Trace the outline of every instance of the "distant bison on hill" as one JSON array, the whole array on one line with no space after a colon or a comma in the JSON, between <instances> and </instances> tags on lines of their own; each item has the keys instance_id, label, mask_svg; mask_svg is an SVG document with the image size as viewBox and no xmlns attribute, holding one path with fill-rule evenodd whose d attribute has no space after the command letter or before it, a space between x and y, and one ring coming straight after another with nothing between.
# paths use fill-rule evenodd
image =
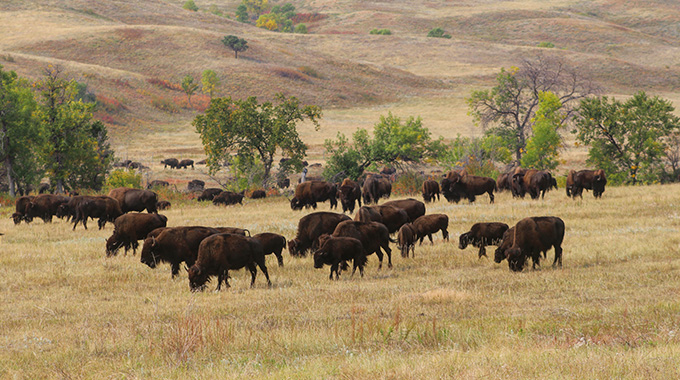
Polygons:
<instances>
[{"instance_id":1,"label":"distant bison on hill","mask_svg":"<svg viewBox=\"0 0 680 380\"><path fill-rule=\"evenodd\" d=\"M198 196L197 201L211 201L215 198L214 197L223 192L223 190L218 188L210 188L203 190L199 197Z\"/></svg>"},{"instance_id":2,"label":"distant bison on hill","mask_svg":"<svg viewBox=\"0 0 680 380\"><path fill-rule=\"evenodd\" d=\"M223 191L214 197L212 201L214 205L220 205L220 204L224 205L243 204L242 201L244 197L244 191L237 193L229 191Z\"/></svg>"},{"instance_id":3,"label":"distant bison on hill","mask_svg":"<svg viewBox=\"0 0 680 380\"><path fill-rule=\"evenodd\" d=\"M169 165L171 169L177 169L179 166L179 160L175 158L169 158L161 161L160 163L164 165L164 168L167 168Z\"/></svg>"}]
</instances>

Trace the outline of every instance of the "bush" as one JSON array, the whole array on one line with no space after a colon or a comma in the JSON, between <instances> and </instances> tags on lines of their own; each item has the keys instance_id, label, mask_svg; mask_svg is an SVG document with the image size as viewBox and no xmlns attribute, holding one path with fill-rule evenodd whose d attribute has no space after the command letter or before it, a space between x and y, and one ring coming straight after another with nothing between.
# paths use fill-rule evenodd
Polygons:
<instances>
[{"instance_id":1,"label":"bush","mask_svg":"<svg viewBox=\"0 0 680 380\"><path fill-rule=\"evenodd\" d=\"M176 106L174 102L168 99L160 97L154 97L152 100L152 106L158 109L168 113L178 113L180 109Z\"/></svg>"},{"instance_id":2,"label":"bush","mask_svg":"<svg viewBox=\"0 0 680 380\"><path fill-rule=\"evenodd\" d=\"M388 29L377 29L377 28L372 30L368 33L375 35L390 35L392 34L390 30Z\"/></svg>"},{"instance_id":3,"label":"bush","mask_svg":"<svg viewBox=\"0 0 680 380\"><path fill-rule=\"evenodd\" d=\"M540 42L537 46L541 48L553 48L556 46L553 43L549 42Z\"/></svg>"},{"instance_id":4,"label":"bush","mask_svg":"<svg viewBox=\"0 0 680 380\"><path fill-rule=\"evenodd\" d=\"M308 33L307 26L304 24L297 24L294 29L294 33L301 34L306 34Z\"/></svg>"},{"instance_id":5,"label":"bush","mask_svg":"<svg viewBox=\"0 0 680 380\"><path fill-rule=\"evenodd\" d=\"M398 176L392 187L392 193L396 195L406 195L415 194L421 192L423 183L425 179L422 175L417 172L409 171L402 174Z\"/></svg>"},{"instance_id":6,"label":"bush","mask_svg":"<svg viewBox=\"0 0 680 380\"><path fill-rule=\"evenodd\" d=\"M428 33L427 37L441 38L445 38L449 39L453 37L449 34L445 33L445 31L441 28L434 28Z\"/></svg>"},{"instance_id":7,"label":"bush","mask_svg":"<svg viewBox=\"0 0 680 380\"><path fill-rule=\"evenodd\" d=\"M188 0L184 3L183 8L184 9L192 11L198 11L199 8L198 7L193 0Z\"/></svg>"},{"instance_id":8,"label":"bush","mask_svg":"<svg viewBox=\"0 0 680 380\"><path fill-rule=\"evenodd\" d=\"M175 84L169 81L156 78L151 78L147 79L148 83L167 89L175 91L183 91L182 86L178 84Z\"/></svg>"},{"instance_id":9,"label":"bush","mask_svg":"<svg viewBox=\"0 0 680 380\"><path fill-rule=\"evenodd\" d=\"M141 173L134 170L119 169L111 171L106 181L106 186L109 188L125 187L136 188L141 188L141 183L142 177Z\"/></svg>"}]
</instances>

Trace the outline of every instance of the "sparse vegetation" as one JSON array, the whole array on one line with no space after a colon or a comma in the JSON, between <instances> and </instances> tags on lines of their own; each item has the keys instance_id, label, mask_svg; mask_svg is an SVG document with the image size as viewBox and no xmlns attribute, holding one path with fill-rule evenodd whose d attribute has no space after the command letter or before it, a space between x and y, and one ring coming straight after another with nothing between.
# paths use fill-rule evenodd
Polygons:
<instances>
[{"instance_id":1,"label":"sparse vegetation","mask_svg":"<svg viewBox=\"0 0 680 380\"><path fill-rule=\"evenodd\" d=\"M173 114L179 112L179 108L177 107L173 101L163 97L154 96L151 102L152 106L164 112Z\"/></svg>"},{"instance_id":2,"label":"sparse vegetation","mask_svg":"<svg viewBox=\"0 0 680 380\"><path fill-rule=\"evenodd\" d=\"M390 35L392 34L390 30L388 29L380 29L374 28L376 29L372 29L369 33L373 35Z\"/></svg>"},{"instance_id":3,"label":"sparse vegetation","mask_svg":"<svg viewBox=\"0 0 680 380\"><path fill-rule=\"evenodd\" d=\"M427 37L442 38L443 38L449 39L453 37L449 34L445 32L443 28L438 27L429 31Z\"/></svg>"},{"instance_id":4,"label":"sparse vegetation","mask_svg":"<svg viewBox=\"0 0 680 380\"><path fill-rule=\"evenodd\" d=\"M308 32L306 24L301 23L296 25L295 24L294 33L301 34L307 34Z\"/></svg>"},{"instance_id":5,"label":"sparse vegetation","mask_svg":"<svg viewBox=\"0 0 680 380\"><path fill-rule=\"evenodd\" d=\"M540 42L537 46L541 48L553 48L556 46L551 42Z\"/></svg>"},{"instance_id":6,"label":"sparse vegetation","mask_svg":"<svg viewBox=\"0 0 680 380\"><path fill-rule=\"evenodd\" d=\"M195 4L194 0L186 0L184 4L183 5L183 9L193 11L198 11L199 9L197 5Z\"/></svg>"},{"instance_id":7,"label":"sparse vegetation","mask_svg":"<svg viewBox=\"0 0 680 380\"><path fill-rule=\"evenodd\" d=\"M107 177L106 182L107 188L111 189L119 187L141 188L142 177L141 173L135 170L129 169L117 169L111 171Z\"/></svg>"}]
</instances>

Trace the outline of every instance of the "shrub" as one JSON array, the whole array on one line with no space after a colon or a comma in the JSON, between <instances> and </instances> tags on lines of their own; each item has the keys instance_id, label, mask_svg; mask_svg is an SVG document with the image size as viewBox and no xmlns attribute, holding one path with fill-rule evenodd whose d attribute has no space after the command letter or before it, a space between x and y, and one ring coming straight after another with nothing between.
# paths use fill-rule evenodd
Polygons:
<instances>
[{"instance_id":1,"label":"shrub","mask_svg":"<svg viewBox=\"0 0 680 380\"><path fill-rule=\"evenodd\" d=\"M275 74L281 77L296 80L304 81L308 81L309 79L306 75L294 69L285 68L281 67L282 68L275 68L273 71Z\"/></svg>"},{"instance_id":2,"label":"shrub","mask_svg":"<svg viewBox=\"0 0 680 380\"><path fill-rule=\"evenodd\" d=\"M388 29L380 29L374 28L376 29L372 29L369 33L375 35L390 35L392 34L390 30Z\"/></svg>"},{"instance_id":3,"label":"shrub","mask_svg":"<svg viewBox=\"0 0 680 380\"><path fill-rule=\"evenodd\" d=\"M319 79L323 79L323 77L314 69L308 66L300 66L299 68L298 66L298 71L308 76Z\"/></svg>"},{"instance_id":4,"label":"shrub","mask_svg":"<svg viewBox=\"0 0 680 380\"><path fill-rule=\"evenodd\" d=\"M294 29L294 33L301 34L307 34L308 32L307 27L306 25L301 23L302 24L297 24Z\"/></svg>"},{"instance_id":5,"label":"shrub","mask_svg":"<svg viewBox=\"0 0 680 380\"><path fill-rule=\"evenodd\" d=\"M291 21L296 24L301 23L310 23L323 20L327 18L328 18L328 16L324 14L314 13L298 13L290 19L292 20Z\"/></svg>"},{"instance_id":6,"label":"shrub","mask_svg":"<svg viewBox=\"0 0 680 380\"><path fill-rule=\"evenodd\" d=\"M396 195L406 195L418 193L422 190L422 185L425 179L422 175L417 172L413 171L408 171L410 172L405 172L398 176L392 187L392 193Z\"/></svg>"},{"instance_id":7,"label":"shrub","mask_svg":"<svg viewBox=\"0 0 680 380\"><path fill-rule=\"evenodd\" d=\"M115 170L111 171L106 181L106 186L109 188L126 187L137 188L141 188L141 183L142 177L141 173L134 170L120 169Z\"/></svg>"},{"instance_id":8,"label":"shrub","mask_svg":"<svg viewBox=\"0 0 680 380\"><path fill-rule=\"evenodd\" d=\"M198 11L199 8L198 7L193 0L188 0L184 3L183 8L184 9L192 11Z\"/></svg>"},{"instance_id":9,"label":"shrub","mask_svg":"<svg viewBox=\"0 0 680 380\"><path fill-rule=\"evenodd\" d=\"M449 39L453 37L449 34L445 33L443 29L438 27L433 29L428 33L427 37L441 38L445 38Z\"/></svg>"},{"instance_id":10,"label":"shrub","mask_svg":"<svg viewBox=\"0 0 680 380\"><path fill-rule=\"evenodd\" d=\"M152 106L158 109L168 113L178 113L179 111L178 107L174 104L174 102L168 99L160 97L154 97L152 100Z\"/></svg>"},{"instance_id":11,"label":"shrub","mask_svg":"<svg viewBox=\"0 0 680 380\"><path fill-rule=\"evenodd\" d=\"M156 78L150 78L146 80L148 81L147 82L153 85L163 88L175 91L183 91L182 86L178 84L175 84L169 81Z\"/></svg>"},{"instance_id":12,"label":"shrub","mask_svg":"<svg viewBox=\"0 0 680 380\"><path fill-rule=\"evenodd\" d=\"M541 48L553 48L556 46L553 43L549 42L540 42L537 46Z\"/></svg>"},{"instance_id":13,"label":"shrub","mask_svg":"<svg viewBox=\"0 0 680 380\"><path fill-rule=\"evenodd\" d=\"M5 54L5 55L0 56L4 61L12 63L13 62L15 62L15 60L13 56L9 54Z\"/></svg>"},{"instance_id":14,"label":"shrub","mask_svg":"<svg viewBox=\"0 0 680 380\"><path fill-rule=\"evenodd\" d=\"M116 112L120 110L125 108L124 104L119 100L114 98L110 98L102 95L97 95L96 98L97 107L99 107L105 111L111 113Z\"/></svg>"}]
</instances>

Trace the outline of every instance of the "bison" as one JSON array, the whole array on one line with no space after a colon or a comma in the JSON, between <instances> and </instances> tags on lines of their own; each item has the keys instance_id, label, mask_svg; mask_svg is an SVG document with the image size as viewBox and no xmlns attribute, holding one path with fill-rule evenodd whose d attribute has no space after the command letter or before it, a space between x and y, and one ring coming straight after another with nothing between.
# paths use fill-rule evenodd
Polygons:
<instances>
[{"instance_id":1,"label":"bison","mask_svg":"<svg viewBox=\"0 0 680 380\"><path fill-rule=\"evenodd\" d=\"M171 202L170 202L166 200L161 200L163 201L158 201L156 206L157 210L163 210L170 209L171 205L172 206Z\"/></svg>"},{"instance_id":2,"label":"bison","mask_svg":"<svg viewBox=\"0 0 680 380\"><path fill-rule=\"evenodd\" d=\"M341 184L338 190L338 195L340 199L343 209L343 213L348 211L353 214L356 202L358 202L360 208L362 206L361 195L361 189L360 185L356 182L346 177Z\"/></svg>"},{"instance_id":3,"label":"bison","mask_svg":"<svg viewBox=\"0 0 680 380\"><path fill-rule=\"evenodd\" d=\"M17 198L15 202L15 213L13 213L11 217L13 220L15 225L20 224L22 220L25 220L26 212L27 205L36 197L32 196L22 196ZM28 223L28 220L25 221Z\"/></svg>"},{"instance_id":4,"label":"bison","mask_svg":"<svg viewBox=\"0 0 680 380\"><path fill-rule=\"evenodd\" d=\"M251 273L251 287L253 286L256 276L256 265L261 269L267 280L269 286L271 283L265 263L265 256L262 246L257 240L233 234L217 234L204 239L200 245L196 262L188 270L189 283L192 291L203 289L210 276L218 276L217 292L221 289L221 284L224 280L226 286L230 287L228 280L229 276L228 271L247 267Z\"/></svg>"},{"instance_id":5,"label":"bison","mask_svg":"<svg viewBox=\"0 0 680 380\"><path fill-rule=\"evenodd\" d=\"M242 202L244 195L244 191L237 193L229 191L223 191L214 197L212 201L213 205L218 205L222 204L224 205L243 204Z\"/></svg>"},{"instance_id":6,"label":"bison","mask_svg":"<svg viewBox=\"0 0 680 380\"><path fill-rule=\"evenodd\" d=\"M281 235L273 233L260 233L253 236L252 238L258 240L262 246L264 251L265 256L272 253L276 256L279 266L283 268L283 261L282 252L285 247L287 243L285 237Z\"/></svg>"},{"instance_id":7,"label":"bison","mask_svg":"<svg viewBox=\"0 0 680 380\"><path fill-rule=\"evenodd\" d=\"M318 269L322 268L324 264L331 266L329 279L333 279L334 272L336 281L339 277L340 264L350 260L354 261L353 262L352 276L358 267L363 278L366 255L361 241L355 238L349 237L329 237L314 254L314 267Z\"/></svg>"},{"instance_id":8,"label":"bison","mask_svg":"<svg viewBox=\"0 0 680 380\"><path fill-rule=\"evenodd\" d=\"M146 209L148 213L157 213L156 205L158 201L157 195L154 191L129 188L125 187L113 188L109 193L108 196L116 199L119 203L123 213L127 213L131 211L143 211Z\"/></svg>"},{"instance_id":9,"label":"bison","mask_svg":"<svg viewBox=\"0 0 680 380\"><path fill-rule=\"evenodd\" d=\"M507 173L503 173L499 175L496 181L496 184L498 192L500 192L506 190L511 190L511 183L510 178L511 180L512 173L508 172Z\"/></svg>"},{"instance_id":10,"label":"bison","mask_svg":"<svg viewBox=\"0 0 680 380\"><path fill-rule=\"evenodd\" d=\"M49 194L42 194L34 197L26 206L24 216L24 220L29 223L33 218L38 217L42 219L46 223L51 222L56 213L59 206L68 202L70 198L65 196Z\"/></svg>"},{"instance_id":11,"label":"bison","mask_svg":"<svg viewBox=\"0 0 680 380\"><path fill-rule=\"evenodd\" d=\"M323 181L307 181L301 183L296 186L294 198L290 200L291 209L296 210L300 210L305 207L316 209L318 202L330 201L330 209L337 208L337 201L336 196L337 190L335 185L331 183Z\"/></svg>"},{"instance_id":12,"label":"bison","mask_svg":"<svg viewBox=\"0 0 680 380\"><path fill-rule=\"evenodd\" d=\"M236 227L214 227L214 229L218 231L220 233L227 233L239 235L244 236L250 236L250 231L247 229L240 228Z\"/></svg>"},{"instance_id":13,"label":"bison","mask_svg":"<svg viewBox=\"0 0 680 380\"><path fill-rule=\"evenodd\" d=\"M223 192L223 190L218 188L209 188L204 190L203 190L199 197L198 196L197 201L212 201L214 198L216 196Z\"/></svg>"},{"instance_id":14,"label":"bison","mask_svg":"<svg viewBox=\"0 0 680 380\"><path fill-rule=\"evenodd\" d=\"M564 239L565 225L561 218L549 216L542 217L531 217L520 220L516 225L505 233L501 244L497 249L495 255L495 260L498 264L507 257L510 269L514 271L522 271L528 257L532 258L534 270L540 262L540 255L542 251L545 258L546 252L553 246L555 250L555 257L553 263L553 268L557 265L562 268L562 250L561 245Z\"/></svg>"},{"instance_id":15,"label":"bison","mask_svg":"<svg viewBox=\"0 0 680 380\"><path fill-rule=\"evenodd\" d=\"M190 159L182 159L178 164L178 168L182 168L186 169L189 166L191 166L193 170L194 168L194 161Z\"/></svg>"},{"instance_id":16,"label":"bison","mask_svg":"<svg viewBox=\"0 0 680 380\"><path fill-rule=\"evenodd\" d=\"M380 198L389 198L391 194L392 186L390 181L386 178L381 175L371 174L365 180L363 185L362 192L363 199L365 204L378 203Z\"/></svg>"},{"instance_id":17,"label":"bison","mask_svg":"<svg viewBox=\"0 0 680 380\"><path fill-rule=\"evenodd\" d=\"M76 206L75 215L73 219L73 231L79 222L82 223L84 228L87 229L87 222L88 218L99 218L98 223L99 229L104 228L106 222L114 222L116 218L117 218L123 214L119 203L116 199L106 196L99 196L95 197L86 197Z\"/></svg>"},{"instance_id":18,"label":"bison","mask_svg":"<svg viewBox=\"0 0 680 380\"><path fill-rule=\"evenodd\" d=\"M114 224L114 229L113 233L106 243L106 256L116 255L118 250L123 246L125 250L125 255L131 247L134 255L138 246L138 241L146 239L147 235L151 232L159 228L166 227L167 223L167 217L160 214L152 214L132 213L122 215L115 219Z\"/></svg>"},{"instance_id":19,"label":"bison","mask_svg":"<svg viewBox=\"0 0 680 380\"><path fill-rule=\"evenodd\" d=\"M169 158L161 161L160 163L164 165L164 169L170 166L171 169L175 169L179 168L179 160L175 158Z\"/></svg>"},{"instance_id":20,"label":"bison","mask_svg":"<svg viewBox=\"0 0 680 380\"><path fill-rule=\"evenodd\" d=\"M573 183L571 191L573 197L579 196L582 198L583 189L592 190L595 198L600 198L605 190L605 186L607 182L604 170L600 169L596 170L583 170L573 173Z\"/></svg>"},{"instance_id":21,"label":"bison","mask_svg":"<svg viewBox=\"0 0 680 380\"><path fill-rule=\"evenodd\" d=\"M352 237L360 240L367 255L374 253L378 256L379 262L379 270L382 266L383 256L381 249L384 250L388 257L388 267L392 268L391 257L391 250L389 247L389 242L396 242L389 238L389 232L387 228L384 224L376 222L360 222L348 220L339 223L333 232L332 237Z\"/></svg>"},{"instance_id":22,"label":"bison","mask_svg":"<svg viewBox=\"0 0 680 380\"><path fill-rule=\"evenodd\" d=\"M251 197L251 199L261 199L266 198L266 191L261 189L260 190L256 190L252 192Z\"/></svg>"},{"instance_id":23,"label":"bison","mask_svg":"<svg viewBox=\"0 0 680 380\"><path fill-rule=\"evenodd\" d=\"M422 187L422 195L425 202L434 201L435 195L438 201L440 199L440 188L438 183L435 180L429 179L424 181Z\"/></svg>"},{"instance_id":24,"label":"bison","mask_svg":"<svg viewBox=\"0 0 680 380\"><path fill-rule=\"evenodd\" d=\"M552 181L553 179L550 173L546 171L536 171L531 174L524 184L527 192L528 192L532 199L538 199L540 195L541 199L543 199L546 191L548 191L552 186ZM525 174L524 178L527 178L528 175Z\"/></svg>"},{"instance_id":25,"label":"bison","mask_svg":"<svg viewBox=\"0 0 680 380\"><path fill-rule=\"evenodd\" d=\"M492 178L468 175L462 175L455 171L451 171L442 181L441 185L442 193L449 202L458 202L462 198L466 198L470 202L474 202L477 195L487 193L490 199L490 203L494 203L494 191L496 188L496 181Z\"/></svg>"},{"instance_id":26,"label":"bison","mask_svg":"<svg viewBox=\"0 0 680 380\"><path fill-rule=\"evenodd\" d=\"M153 269L159 262L168 262L171 266L171 272L173 278L179 274L180 265L183 261L189 267L195 263L198 253L198 249L201 242L206 238L212 235L221 233L213 228L198 226L182 226L184 227L164 228L157 228L150 232L144 241L140 261Z\"/></svg>"},{"instance_id":27,"label":"bison","mask_svg":"<svg viewBox=\"0 0 680 380\"><path fill-rule=\"evenodd\" d=\"M415 256L415 247L416 233L411 223L405 224L399 229L397 237L398 247L401 251L402 257L409 257L409 248L412 252L414 258Z\"/></svg>"},{"instance_id":28,"label":"bison","mask_svg":"<svg viewBox=\"0 0 680 380\"><path fill-rule=\"evenodd\" d=\"M147 185L147 189L149 189L161 187L167 187L169 186L169 182L168 181L160 180L153 180Z\"/></svg>"},{"instance_id":29,"label":"bison","mask_svg":"<svg viewBox=\"0 0 680 380\"><path fill-rule=\"evenodd\" d=\"M385 202L382 206L391 206L399 208L405 210L409 217L410 221L414 221L415 220L426 213L426 208L424 203L412 198L397 200Z\"/></svg>"},{"instance_id":30,"label":"bison","mask_svg":"<svg viewBox=\"0 0 680 380\"><path fill-rule=\"evenodd\" d=\"M315 212L301 218L298 223L297 232L296 237L288 242L288 249L290 254L294 256L304 256L308 250L314 246L319 236L325 233L332 234L336 227L340 222L350 220L347 215L330 212Z\"/></svg>"},{"instance_id":31,"label":"bison","mask_svg":"<svg viewBox=\"0 0 680 380\"><path fill-rule=\"evenodd\" d=\"M357 212L354 219L355 221L368 222L373 221L382 223L383 222L381 213L380 213L379 209L369 206L361 206Z\"/></svg>"},{"instance_id":32,"label":"bison","mask_svg":"<svg viewBox=\"0 0 680 380\"><path fill-rule=\"evenodd\" d=\"M379 212L381 217L380 220L374 220L383 224L387 227L390 234L397 232L400 228L403 225L410 222L411 220L408 214L404 209L390 205L385 204L383 205L368 206Z\"/></svg>"},{"instance_id":33,"label":"bison","mask_svg":"<svg viewBox=\"0 0 680 380\"><path fill-rule=\"evenodd\" d=\"M426 235L432 244L433 244L432 234L441 230L443 238L448 241L448 227L449 219L447 215L443 214L430 214L421 216L412 222L412 226L417 240L418 239L421 246Z\"/></svg>"},{"instance_id":34,"label":"bison","mask_svg":"<svg viewBox=\"0 0 680 380\"><path fill-rule=\"evenodd\" d=\"M201 180L195 179L194 179L187 183L187 190L190 192L195 192L202 191L204 190L205 182Z\"/></svg>"},{"instance_id":35,"label":"bison","mask_svg":"<svg viewBox=\"0 0 680 380\"><path fill-rule=\"evenodd\" d=\"M479 248L478 257L487 256L486 253L485 246L490 245L499 245L503 239L503 235L509 228L508 224L497 222L492 222L488 223L475 223L468 232L460 235L459 240L459 249L463 250L469 245Z\"/></svg>"}]
</instances>

